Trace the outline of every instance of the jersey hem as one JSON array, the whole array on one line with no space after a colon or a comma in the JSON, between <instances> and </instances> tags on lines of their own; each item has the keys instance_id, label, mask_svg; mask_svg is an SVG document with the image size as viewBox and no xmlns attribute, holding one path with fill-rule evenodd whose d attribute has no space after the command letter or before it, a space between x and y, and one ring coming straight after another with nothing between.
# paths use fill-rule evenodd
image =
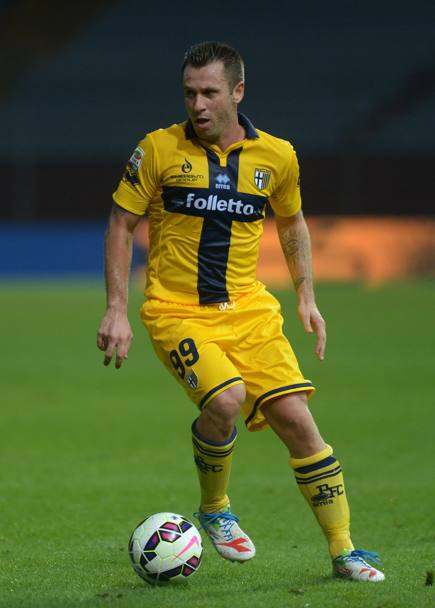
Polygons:
<instances>
[{"instance_id":1,"label":"jersey hem","mask_svg":"<svg viewBox=\"0 0 435 608\"><path fill-rule=\"evenodd\" d=\"M187 294L191 299L184 298L176 299L168 299L164 298L164 294L159 295L150 293L151 289L147 286L145 290L145 300L144 305L148 302L151 304L156 303L166 305L174 305L182 308L203 309L217 309L224 302L218 302L206 304L199 303L198 295L193 293ZM240 304L241 305L257 294L261 291L267 288L260 280L255 280L246 291L230 292L226 302L231 305L234 303L236 307ZM173 296L182 292L164 290ZM153 286L153 290L158 288ZM228 309L233 309L230 305ZM196 301L193 300L196 295Z\"/></svg>"}]
</instances>

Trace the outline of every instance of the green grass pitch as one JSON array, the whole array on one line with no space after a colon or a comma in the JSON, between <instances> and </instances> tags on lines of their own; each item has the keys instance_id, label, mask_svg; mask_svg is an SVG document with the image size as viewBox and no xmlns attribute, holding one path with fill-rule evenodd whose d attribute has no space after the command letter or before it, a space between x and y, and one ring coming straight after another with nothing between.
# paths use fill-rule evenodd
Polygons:
<instances>
[{"instance_id":1,"label":"green grass pitch","mask_svg":"<svg viewBox=\"0 0 435 608\"><path fill-rule=\"evenodd\" d=\"M315 359L313 338L304 334L296 317L293 294L278 294L286 313L286 327L306 375L319 387L311 407L326 440L332 444L343 465L352 514L352 532L358 547L381 552L387 579L385 583L368 585L332 580L325 542L292 477L284 448L270 431L249 435L241 423L230 491L234 510L257 545L257 559L243 565L224 562L206 540L201 571L182 587L152 588L135 576L128 559L127 542L133 527L148 514L166 509L190 516L199 504L190 444L190 424L196 411L153 354L137 313L142 298L138 290L132 289L130 315L136 336L128 362L120 371L104 368L102 354L95 348L95 336L104 305L103 286L97 282L33 283L4 282L0 287L1 314L0 565L0 607L102 607L213 608L218 607L319 608L348 605L354 608L434 607L434 588L424 582L435 565L434 438L435 416L433 398L435 285L428 282L371 287L360 285L318 285L318 303L328 322L329 338L326 361L320 363Z\"/></svg>"}]
</instances>

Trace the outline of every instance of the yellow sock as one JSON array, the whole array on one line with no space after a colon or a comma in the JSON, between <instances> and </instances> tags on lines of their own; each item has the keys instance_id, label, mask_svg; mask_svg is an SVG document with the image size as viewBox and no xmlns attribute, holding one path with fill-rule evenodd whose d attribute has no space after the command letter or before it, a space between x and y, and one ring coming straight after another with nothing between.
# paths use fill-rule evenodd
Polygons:
<instances>
[{"instance_id":1,"label":"yellow sock","mask_svg":"<svg viewBox=\"0 0 435 608\"><path fill-rule=\"evenodd\" d=\"M207 513L220 511L227 507L229 503L227 491L231 468L233 448L236 440L237 432L235 427L230 439L222 443L210 442L199 434L196 428L196 421L193 422L192 429L192 438L195 464L197 469L201 492L201 501L200 510Z\"/></svg>"},{"instance_id":2,"label":"yellow sock","mask_svg":"<svg viewBox=\"0 0 435 608\"><path fill-rule=\"evenodd\" d=\"M300 490L315 515L327 538L329 545L329 550L332 558L336 557L345 549L354 549L350 536L350 514L344 486L343 476L340 464L333 455L333 449L327 445L321 452L305 458L290 458L290 464L294 470L296 480Z\"/></svg>"}]
</instances>

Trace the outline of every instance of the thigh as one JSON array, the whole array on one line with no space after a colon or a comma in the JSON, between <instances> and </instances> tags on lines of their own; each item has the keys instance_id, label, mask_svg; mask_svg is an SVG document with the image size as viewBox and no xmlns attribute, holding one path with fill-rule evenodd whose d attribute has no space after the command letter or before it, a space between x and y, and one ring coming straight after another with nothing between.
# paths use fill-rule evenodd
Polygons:
<instances>
[{"instance_id":1,"label":"thigh","mask_svg":"<svg viewBox=\"0 0 435 608\"><path fill-rule=\"evenodd\" d=\"M283 322L279 302L265 290L245 307L237 310L238 320L234 327L239 335L235 347L227 354L239 371L245 382L247 396L243 409L244 420L249 430L259 430L269 425L261 410L261 406L267 401L278 396L301 391L306 392L310 396L315 390L311 381L305 378L300 369L297 359L289 342L283 332Z\"/></svg>"},{"instance_id":2,"label":"thigh","mask_svg":"<svg viewBox=\"0 0 435 608\"><path fill-rule=\"evenodd\" d=\"M191 400L201 409L221 392L234 385L244 383L240 372L227 356L221 344L232 340L231 332L213 310L201 312L201 307L184 307L174 304L148 300L141 309L141 317L149 333L154 350L166 368L183 388Z\"/></svg>"}]
</instances>

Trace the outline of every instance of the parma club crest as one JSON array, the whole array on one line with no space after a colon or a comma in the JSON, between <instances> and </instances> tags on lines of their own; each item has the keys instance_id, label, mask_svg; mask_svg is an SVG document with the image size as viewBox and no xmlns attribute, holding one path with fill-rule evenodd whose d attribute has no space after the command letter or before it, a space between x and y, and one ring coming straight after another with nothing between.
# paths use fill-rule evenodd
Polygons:
<instances>
[{"instance_id":1,"label":"parma club crest","mask_svg":"<svg viewBox=\"0 0 435 608\"><path fill-rule=\"evenodd\" d=\"M197 389L199 384L198 382L198 378L193 370L190 370L189 376L188 376L186 381L193 391Z\"/></svg>"},{"instance_id":2,"label":"parma club crest","mask_svg":"<svg viewBox=\"0 0 435 608\"><path fill-rule=\"evenodd\" d=\"M271 171L266 169L262 169L256 168L255 171L254 178L255 184L259 190L261 190L266 189L269 183L271 175Z\"/></svg>"}]
</instances>

